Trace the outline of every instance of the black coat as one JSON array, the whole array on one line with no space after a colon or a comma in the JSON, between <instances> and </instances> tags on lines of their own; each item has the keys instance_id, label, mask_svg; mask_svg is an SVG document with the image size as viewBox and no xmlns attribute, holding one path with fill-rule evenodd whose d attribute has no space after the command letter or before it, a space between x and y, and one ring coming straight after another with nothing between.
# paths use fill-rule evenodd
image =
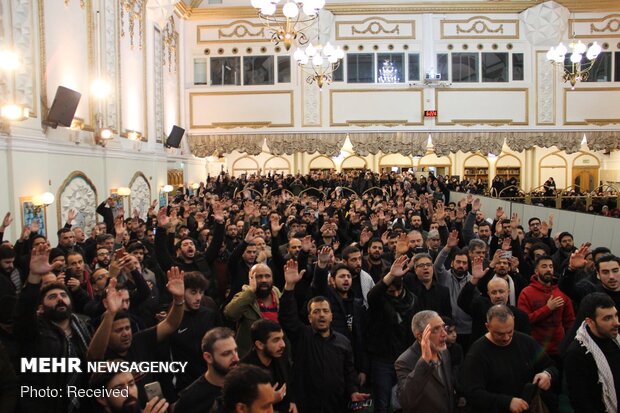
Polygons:
<instances>
[{"instance_id":1,"label":"black coat","mask_svg":"<svg viewBox=\"0 0 620 413\"><path fill-rule=\"evenodd\" d=\"M292 371L292 385L299 413L330 413L346 411L351 394L357 391L352 348L348 338L332 330L329 336L325 338L308 326L302 323L297 314L297 304L293 292L285 290L280 300L279 320L285 332L292 343L294 359Z\"/></svg>"}]
</instances>

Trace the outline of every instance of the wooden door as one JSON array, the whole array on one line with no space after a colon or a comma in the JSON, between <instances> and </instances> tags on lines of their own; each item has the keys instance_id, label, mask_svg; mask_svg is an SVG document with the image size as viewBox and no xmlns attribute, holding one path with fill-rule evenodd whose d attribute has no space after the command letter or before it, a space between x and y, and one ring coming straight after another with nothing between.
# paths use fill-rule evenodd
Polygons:
<instances>
[{"instance_id":1,"label":"wooden door","mask_svg":"<svg viewBox=\"0 0 620 413\"><path fill-rule=\"evenodd\" d=\"M594 190L598 185L598 168L588 167L573 167L573 184L576 189L580 189L581 192L588 192Z\"/></svg>"}]
</instances>

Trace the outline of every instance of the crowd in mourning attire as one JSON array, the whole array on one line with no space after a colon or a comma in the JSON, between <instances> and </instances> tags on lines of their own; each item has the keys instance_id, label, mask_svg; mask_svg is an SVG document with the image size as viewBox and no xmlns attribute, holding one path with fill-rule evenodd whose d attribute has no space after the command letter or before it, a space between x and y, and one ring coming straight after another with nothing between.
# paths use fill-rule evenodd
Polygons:
<instances>
[{"instance_id":1,"label":"crowd in mourning attire","mask_svg":"<svg viewBox=\"0 0 620 413\"><path fill-rule=\"evenodd\" d=\"M22 229L18 240L5 239L15 214L7 213L0 224L0 412L37 413L125 412L146 413L236 412L335 413L351 411L421 413L617 412L620 398L620 348L618 310L620 303L620 257L605 245L574 245L572 233L554 227L553 213L526 221L499 208L488 218L482 211L482 200L470 192L455 202L449 199L456 181L445 177L420 177L407 173L362 173L281 175L210 176L196 189L179 189L164 206L153 200L148 211L123 211L111 197L96 208L101 222L88 229L73 225L77 211L71 208L58 233L58 245L52 246L35 221ZM21 359L73 358L110 367L119 362L179 363L186 367L175 372L74 371L46 374L22 370ZM105 393L90 397L66 393L66 388L124 390L121 394ZM62 389L60 395L24 396L24 389Z\"/></svg>"}]
</instances>

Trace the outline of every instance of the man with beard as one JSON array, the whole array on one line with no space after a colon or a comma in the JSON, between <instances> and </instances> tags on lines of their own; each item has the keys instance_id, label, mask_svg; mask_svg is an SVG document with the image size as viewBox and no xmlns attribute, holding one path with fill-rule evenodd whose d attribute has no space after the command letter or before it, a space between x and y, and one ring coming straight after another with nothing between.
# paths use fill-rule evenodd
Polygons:
<instances>
[{"instance_id":1,"label":"man with beard","mask_svg":"<svg viewBox=\"0 0 620 413\"><path fill-rule=\"evenodd\" d=\"M257 366L269 372L274 390L277 386L276 399L274 403L274 411L285 413L297 413L297 409L292 400L290 390L287 394L286 388L290 388L290 368L288 360L284 355L286 345L283 332L281 326L274 321L266 319L262 319L253 323L251 330L253 345L252 349L241 361L241 363L253 365Z\"/></svg>"},{"instance_id":2,"label":"man with beard","mask_svg":"<svg viewBox=\"0 0 620 413\"><path fill-rule=\"evenodd\" d=\"M60 248L66 255L70 252L78 252L83 255L84 254L81 248L78 246L76 244L75 234L73 232L70 228L64 227L57 231L58 240L58 244L57 248Z\"/></svg>"},{"instance_id":3,"label":"man with beard","mask_svg":"<svg viewBox=\"0 0 620 413\"><path fill-rule=\"evenodd\" d=\"M462 289L472 277L468 271L469 263L468 256L465 251L456 249L459 242L458 231L455 230L450 233L446 245L440 252L434 264L434 271L438 282L449 289L452 313L451 318L456 322L457 336L458 343L463 347L465 353L469 347L472 325L471 317L460 308L457 303L458 297ZM444 264L450 255L452 255L451 271L446 270Z\"/></svg>"},{"instance_id":4,"label":"man with beard","mask_svg":"<svg viewBox=\"0 0 620 413\"><path fill-rule=\"evenodd\" d=\"M452 317L452 312L450 294L448 288L440 284L435 279L434 275L432 258L427 253L419 253L414 256L409 265L413 267L414 275L407 274L403 280L406 286L418 299L419 304L418 308L421 310L434 310L442 316Z\"/></svg>"},{"instance_id":5,"label":"man with beard","mask_svg":"<svg viewBox=\"0 0 620 413\"><path fill-rule=\"evenodd\" d=\"M383 258L384 249L383 242L378 238L372 238L368 243L368 254L364 259L362 265L362 269L370 275L375 283L379 281L384 274L389 270L390 266L389 262Z\"/></svg>"},{"instance_id":6,"label":"man with beard","mask_svg":"<svg viewBox=\"0 0 620 413\"><path fill-rule=\"evenodd\" d=\"M364 316L365 312L361 297L357 297L352 289L352 277L351 270L347 265L337 264L328 271L332 249L324 245L319 252L318 259L312 282L312 295L327 297L333 314L332 323L332 329L348 338L353 348L355 365L360 385L365 385L368 368L366 352L364 327L365 323Z\"/></svg>"},{"instance_id":7,"label":"man with beard","mask_svg":"<svg viewBox=\"0 0 620 413\"><path fill-rule=\"evenodd\" d=\"M491 413L504 412L519 413L527 411L529 406L523 395L525 385L532 382L543 392L542 397L549 408L553 407L553 395L548 391L553 383L560 379L558 371L553 362L538 343L530 336L514 331L514 317L509 309L502 305L495 305L487 312L487 326L488 332L471 346L461 370L461 379L468 404L476 413Z\"/></svg>"},{"instance_id":8,"label":"man with beard","mask_svg":"<svg viewBox=\"0 0 620 413\"><path fill-rule=\"evenodd\" d=\"M573 235L568 232L563 232L558 235L559 246L558 250L552 255L553 262L556 275L561 275L568 266L569 261L571 254L577 250L577 249L574 245Z\"/></svg>"},{"instance_id":9,"label":"man with beard","mask_svg":"<svg viewBox=\"0 0 620 413\"><path fill-rule=\"evenodd\" d=\"M585 315L585 320L577 331L575 339L570 345L565 356L565 374L568 393L572 407L576 412L589 413L617 412L620 393L620 340L618 336L619 327L618 312L613 301L609 296L603 293L592 293L581 302L580 312Z\"/></svg>"},{"instance_id":10,"label":"man with beard","mask_svg":"<svg viewBox=\"0 0 620 413\"><path fill-rule=\"evenodd\" d=\"M302 279L304 271L298 271L296 262L290 259L285 268L285 290L282 296L279 318L284 331L293 344L294 360L292 374L293 389L299 413L332 412L346 411L348 402L365 401L371 395L358 392L351 345L348 339L331 329L332 313L326 297L314 297L308 303L308 318L310 326L305 325L299 318L298 309L294 293L295 285Z\"/></svg>"},{"instance_id":11,"label":"man with beard","mask_svg":"<svg viewBox=\"0 0 620 413\"><path fill-rule=\"evenodd\" d=\"M141 409L137 399L138 395L138 390L132 373L126 372L117 373L106 371L107 372L95 373L91 376L89 384L91 389L99 391L106 389L109 393L95 399L100 412L109 413L167 413L169 404L166 400L155 397L147 403L144 410ZM112 360L108 363L111 368L112 363L121 361L123 360Z\"/></svg>"},{"instance_id":12,"label":"man with beard","mask_svg":"<svg viewBox=\"0 0 620 413\"><path fill-rule=\"evenodd\" d=\"M483 269L483 259L479 257L474 259L472 266L472 276L462 289L458 297L457 304L463 311L471 316L472 320L472 329L471 344L486 333L486 315L489 309L494 305L506 305L513 313L515 320L515 329L525 334L530 334L531 330L529 322L528 315L514 306L509 304L510 288L508 282L503 278L497 276L492 278L487 285L487 290L488 296L481 295L476 288L481 280L488 271Z\"/></svg>"},{"instance_id":13,"label":"man with beard","mask_svg":"<svg viewBox=\"0 0 620 413\"><path fill-rule=\"evenodd\" d=\"M518 299L518 308L527 313L532 327L532 337L543 346L547 354L557 358L559 346L564 337L565 332L570 330L575 320L575 316L570 298L560 291L559 287L554 282L553 260L547 256L536 259L535 273L531 278L530 285L523 289Z\"/></svg>"},{"instance_id":14,"label":"man with beard","mask_svg":"<svg viewBox=\"0 0 620 413\"><path fill-rule=\"evenodd\" d=\"M542 224L540 218L536 217L531 218L528 220L528 224L530 231L525 234L525 239L533 239L537 242L541 242L547 245L552 253L556 252L556 247L551 235L553 224L553 214L550 214L548 223L543 220Z\"/></svg>"},{"instance_id":15,"label":"man with beard","mask_svg":"<svg viewBox=\"0 0 620 413\"><path fill-rule=\"evenodd\" d=\"M226 318L236 323L237 327L236 339L241 357L245 356L250 350L252 346L251 333L251 326L255 321L263 318L278 321L279 302L281 294L278 288L273 286L273 278L271 268L264 264L256 264L250 269L249 276L249 284L243 286L241 291L235 295L231 302L226 305L223 312Z\"/></svg>"},{"instance_id":16,"label":"man with beard","mask_svg":"<svg viewBox=\"0 0 620 413\"><path fill-rule=\"evenodd\" d=\"M504 250L498 249L494 255L492 260L489 264L488 271L478 284L478 290L484 295L488 295L487 286L488 282L494 277L502 278L509 284L509 295L508 304L516 307L518 298L521 292L528 284L521 274L513 269L512 262L504 252Z\"/></svg>"},{"instance_id":17,"label":"man with beard","mask_svg":"<svg viewBox=\"0 0 620 413\"><path fill-rule=\"evenodd\" d=\"M216 327L205 334L201 343L201 349L203 353L203 358L207 362L208 368L206 372L180 393L180 397L175 406L175 411L182 413L201 413L208 412L214 402L221 394L224 383L225 376L233 369L237 367L239 363L238 353L233 331L227 328L221 327Z\"/></svg>"},{"instance_id":18,"label":"man with beard","mask_svg":"<svg viewBox=\"0 0 620 413\"><path fill-rule=\"evenodd\" d=\"M446 327L442 319L436 312L427 310L418 313L412 318L411 327L416 341L395 361L395 367L398 380L397 395L404 413L450 413L455 412L454 383L450 354L447 349L446 340L447 336Z\"/></svg>"},{"instance_id":19,"label":"man with beard","mask_svg":"<svg viewBox=\"0 0 620 413\"><path fill-rule=\"evenodd\" d=\"M395 261L390 270L369 292L368 331L372 333L367 336L367 349L369 353L375 411L383 413L389 411L392 388L397 382L394 363L412 341L410 321L418 309L418 299L403 285L403 278L408 271L407 264L409 260L406 255L402 255Z\"/></svg>"},{"instance_id":20,"label":"man with beard","mask_svg":"<svg viewBox=\"0 0 620 413\"><path fill-rule=\"evenodd\" d=\"M184 371L175 375L174 386L177 391L184 389L203 373L207 366L199 346L200 340L209 330L222 324L219 312L204 306L202 301L207 283L200 272L189 272L184 274L184 288L185 312L180 326L171 336L169 340L170 346L170 356L173 361L189 362Z\"/></svg>"},{"instance_id":21,"label":"man with beard","mask_svg":"<svg viewBox=\"0 0 620 413\"><path fill-rule=\"evenodd\" d=\"M198 254L196 248L193 238L184 238L179 241L176 246L176 258L172 258L168 249L170 238L174 238L174 229L171 224L169 215L167 216L166 208L161 208L157 216L158 226L155 236L155 255L162 270L167 271L173 267L177 267L185 272L196 271L200 271L208 282L208 286L206 290L206 294L216 300L218 299L217 288L217 283L210 264L213 263L217 257L224 238L224 219L222 206L217 202L212 202L213 217L215 221L213 240L204 254Z\"/></svg>"},{"instance_id":22,"label":"man with beard","mask_svg":"<svg viewBox=\"0 0 620 413\"><path fill-rule=\"evenodd\" d=\"M173 299L170 309L165 319L155 326L141 331L133 336L130 320L130 315L122 310L123 302L123 293L116 289L117 279L111 277L107 290L105 301L106 310L89 346L87 357L88 361L97 361L118 358L132 362L139 362L156 360L156 352L159 344L168 338L179 328L184 314L185 302L184 273L174 266L168 272L168 281L167 288ZM146 402L145 384L154 381L150 372L136 376L141 404Z\"/></svg>"},{"instance_id":23,"label":"man with beard","mask_svg":"<svg viewBox=\"0 0 620 413\"><path fill-rule=\"evenodd\" d=\"M347 265L351 271L352 278L352 288L355 296L363 299L364 307L368 309L367 295L374 285L374 282L372 278L367 272L362 269L362 254L360 249L354 246L350 246L342 249L342 255L343 263Z\"/></svg>"},{"instance_id":24,"label":"man with beard","mask_svg":"<svg viewBox=\"0 0 620 413\"><path fill-rule=\"evenodd\" d=\"M89 331L84 322L73 313L70 296L64 284L53 283L41 288L41 278L52 270L49 260L49 248L44 244L33 250L30 262L30 272L18 300L14 322L14 332L22 351L20 356L30 358L50 357L57 358L78 358L84 366L90 335ZM86 374L75 372L53 374L27 373L21 374L21 385L37 388L65 389L69 385L74 385L81 389L86 383ZM74 397L20 398L22 411L37 412L66 413L76 412L80 408L81 399Z\"/></svg>"},{"instance_id":25,"label":"man with beard","mask_svg":"<svg viewBox=\"0 0 620 413\"><path fill-rule=\"evenodd\" d=\"M22 284L21 276L19 271L15 266L15 260L17 256L13 248L7 245L0 245L0 297L6 295L11 295L15 296L17 292L21 290Z\"/></svg>"},{"instance_id":26,"label":"man with beard","mask_svg":"<svg viewBox=\"0 0 620 413\"><path fill-rule=\"evenodd\" d=\"M108 269L110 262L110 251L103 247L99 247L96 251L96 256L92 266L93 271L100 268Z\"/></svg>"}]
</instances>

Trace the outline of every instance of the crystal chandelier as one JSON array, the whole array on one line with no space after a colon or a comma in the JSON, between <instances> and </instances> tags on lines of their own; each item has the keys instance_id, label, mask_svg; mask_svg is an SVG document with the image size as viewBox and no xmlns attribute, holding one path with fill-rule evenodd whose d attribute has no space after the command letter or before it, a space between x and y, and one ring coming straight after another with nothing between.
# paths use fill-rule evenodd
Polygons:
<instances>
[{"instance_id":1,"label":"crystal chandelier","mask_svg":"<svg viewBox=\"0 0 620 413\"><path fill-rule=\"evenodd\" d=\"M317 45L316 47L311 44L304 49L298 48L293 55L298 64L307 75L306 81L310 84L316 82L320 90L324 84L330 84L333 79L333 72L337 70L341 60L344 56L344 52L341 47L334 48L329 42L325 46Z\"/></svg>"},{"instance_id":2,"label":"crystal chandelier","mask_svg":"<svg viewBox=\"0 0 620 413\"><path fill-rule=\"evenodd\" d=\"M576 43L570 43L569 46L571 52L570 59L570 65L565 63L565 56L569 49L561 43L556 47L551 47L546 55L549 62L563 69L563 80L570 83L573 90L578 81L587 81L589 73L601 51L601 47L596 41L588 47L580 41ZM583 61L584 53L587 60Z\"/></svg>"},{"instance_id":3,"label":"crystal chandelier","mask_svg":"<svg viewBox=\"0 0 620 413\"><path fill-rule=\"evenodd\" d=\"M381 69L379 70L379 74L377 79L378 83L397 83L401 81L399 76L398 69L396 68L391 60L385 60L382 65Z\"/></svg>"},{"instance_id":4,"label":"crystal chandelier","mask_svg":"<svg viewBox=\"0 0 620 413\"><path fill-rule=\"evenodd\" d=\"M252 6L259 10L258 15L264 22L271 34L271 38L276 44L283 43L287 51L295 41L300 45L307 44L308 39L304 31L312 25L317 18L319 10L323 8L325 4L325 0L284 0L281 12L283 16L276 14L276 9L281 0L251 0Z\"/></svg>"}]
</instances>

